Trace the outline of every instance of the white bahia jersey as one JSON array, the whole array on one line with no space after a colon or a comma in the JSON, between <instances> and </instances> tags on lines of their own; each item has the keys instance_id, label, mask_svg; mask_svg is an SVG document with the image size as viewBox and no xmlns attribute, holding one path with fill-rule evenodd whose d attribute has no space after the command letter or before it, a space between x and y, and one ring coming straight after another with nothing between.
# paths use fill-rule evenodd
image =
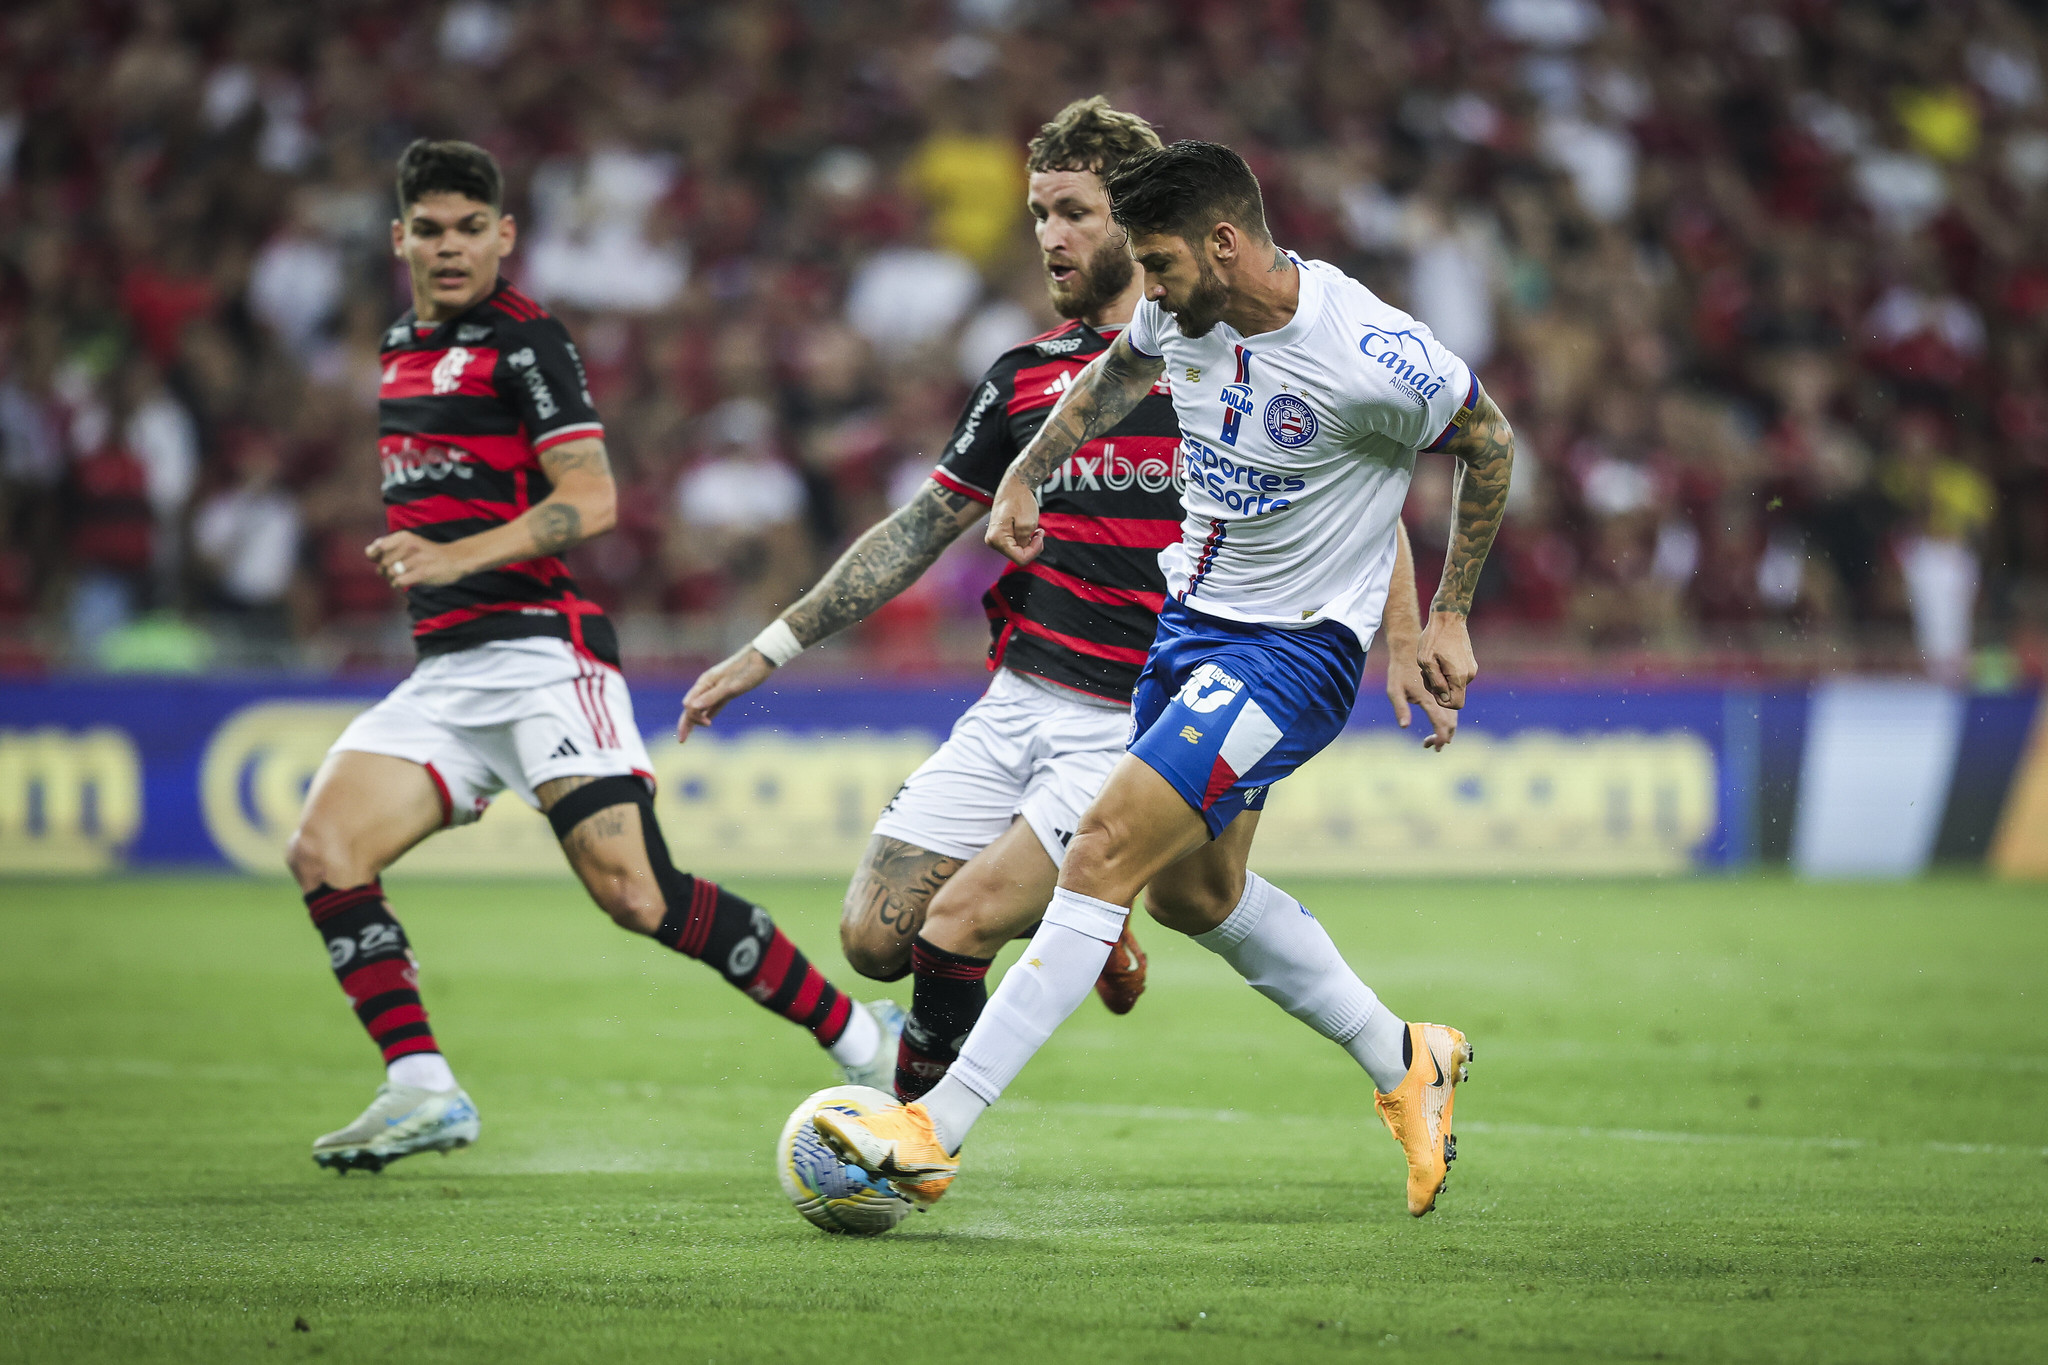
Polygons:
<instances>
[{"instance_id":1,"label":"white bahia jersey","mask_svg":"<svg viewBox=\"0 0 2048 1365\"><path fill-rule=\"evenodd\" d=\"M1191 607L1230 620L1296 627L1340 621L1367 647L1380 622L1396 555L1395 531L1419 449L1438 449L1451 438L1458 415L1476 401L1477 377L1420 323L1326 262L1299 262L1300 294L1296 315L1279 330L1246 338L1222 322L1200 340L1182 336L1171 315L1150 299L1140 303L1126 336L1135 350L1163 358L1182 437L1175 473L1185 483L1182 539L1159 556L1171 596Z\"/></svg>"}]
</instances>

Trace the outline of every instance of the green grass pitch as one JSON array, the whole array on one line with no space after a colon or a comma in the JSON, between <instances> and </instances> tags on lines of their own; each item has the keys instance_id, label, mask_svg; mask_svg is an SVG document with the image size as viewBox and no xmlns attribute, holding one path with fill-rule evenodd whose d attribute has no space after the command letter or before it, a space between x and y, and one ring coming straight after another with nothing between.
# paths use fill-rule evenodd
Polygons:
<instances>
[{"instance_id":1,"label":"green grass pitch","mask_svg":"<svg viewBox=\"0 0 2048 1365\"><path fill-rule=\"evenodd\" d=\"M315 1170L306 1147L365 1104L380 1072L288 887L214 878L0 884L0 1314L0 1359L28 1361L766 1361L901 1362L1272 1360L2024 1361L2048 1359L2048 903L2043 890L1959 879L1893 886L1811 886L1770 879L1655 883L1305 883L1295 887L1394 1009L1463 1026L1478 1052L1457 1110L1462 1160L1437 1213L1418 1223L1403 1211L1401 1163L1350 1060L1237 982L1220 961L1154 926L1151 992L1126 1020L1088 1001L974 1135L963 1176L937 1210L874 1242L825 1237L797 1219L776 1189L768 1149L787 1111L833 1077L815 1045L693 964L616 931L567 884L460 884L395 878L393 899L416 944L436 1029L484 1117L479 1146L342 1179ZM743 885L851 985L833 944L838 887L790 881Z\"/></svg>"}]
</instances>

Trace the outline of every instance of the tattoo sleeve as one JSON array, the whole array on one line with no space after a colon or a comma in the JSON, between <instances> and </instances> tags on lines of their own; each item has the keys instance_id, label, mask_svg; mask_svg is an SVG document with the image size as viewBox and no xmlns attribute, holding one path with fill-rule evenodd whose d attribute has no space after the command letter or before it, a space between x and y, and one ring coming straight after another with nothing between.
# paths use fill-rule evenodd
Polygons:
<instances>
[{"instance_id":1,"label":"tattoo sleeve","mask_svg":"<svg viewBox=\"0 0 2048 1365\"><path fill-rule=\"evenodd\" d=\"M783 619L806 648L864 618L913 583L965 529L981 517L981 505L972 498L928 481L911 501L862 535L806 594L783 613Z\"/></svg>"},{"instance_id":2,"label":"tattoo sleeve","mask_svg":"<svg viewBox=\"0 0 2048 1365\"><path fill-rule=\"evenodd\" d=\"M1164 359L1141 355L1127 343L1127 334L1120 334L1107 350L1084 368L1027 447L1010 466L1008 474L1034 490L1082 444L1111 430L1143 399L1164 369Z\"/></svg>"},{"instance_id":3,"label":"tattoo sleeve","mask_svg":"<svg viewBox=\"0 0 2048 1365\"><path fill-rule=\"evenodd\" d=\"M934 853L890 837L874 835L846 900L842 920L876 947L892 947L906 954L910 943L923 924L931 898L967 861Z\"/></svg>"},{"instance_id":4,"label":"tattoo sleeve","mask_svg":"<svg viewBox=\"0 0 2048 1365\"><path fill-rule=\"evenodd\" d=\"M1514 434L1509 423L1482 387L1470 422L1444 449L1457 460L1454 488L1455 515L1445 568L1431 607L1432 612L1469 613L1480 574L1501 523L1507 499L1514 454Z\"/></svg>"}]
</instances>

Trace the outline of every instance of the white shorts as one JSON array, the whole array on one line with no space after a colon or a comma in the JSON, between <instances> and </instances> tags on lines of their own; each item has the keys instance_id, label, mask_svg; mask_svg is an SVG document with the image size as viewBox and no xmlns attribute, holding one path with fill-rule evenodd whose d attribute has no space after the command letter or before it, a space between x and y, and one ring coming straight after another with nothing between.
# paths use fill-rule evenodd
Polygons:
<instances>
[{"instance_id":1,"label":"white shorts","mask_svg":"<svg viewBox=\"0 0 2048 1365\"><path fill-rule=\"evenodd\" d=\"M494 642L421 660L411 675L383 700L354 719L331 748L393 756L423 765L440 793L445 825L462 825L479 818L493 796L508 788L538 808L535 788L557 778L638 775L653 784L652 763L634 719L630 696L620 671L575 651L565 640L536 638Z\"/></svg>"},{"instance_id":2,"label":"white shorts","mask_svg":"<svg viewBox=\"0 0 2048 1365\"><path fill-rule=\"evenodd\" d=\"M946 742L910 776L876 821L875 833L954 858L970 858L997 839L1020 814L1058 866L1082 815L1126 750L1130 720L1128 707L1102 701L1006 668L998 670L987 692L959 717Z\"/></svg>"}]
</instances>

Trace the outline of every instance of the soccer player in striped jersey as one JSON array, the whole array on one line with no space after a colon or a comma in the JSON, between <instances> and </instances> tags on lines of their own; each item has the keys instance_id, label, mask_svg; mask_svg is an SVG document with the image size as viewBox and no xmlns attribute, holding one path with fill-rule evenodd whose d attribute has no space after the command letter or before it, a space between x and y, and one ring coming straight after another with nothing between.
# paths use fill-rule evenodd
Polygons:
<instances>
[{"instance_id":1,"label":"soccer player in striped jersey","mask_svg":"<svg viewBox=\"0 0 2048 1365\"><path fill-rule=\"evenodd\" d=\"M546 813L568 859L594 900L621 926L709 964L758 1003L810 1030L851 1080L886 1087L893 1072L900 1010L885 1002L863 1009L835 989L756 904L674 868L654 816L652 767L634 719L611 622L579 590L558 556L615 525L616 497L603 438L576 349L563 325L499 276L517 228L501 210L502 177L490 154L468 143L419 141L400 160L393 252L409 266L414 307L383 336L379 443L388 529L366 552L407 600L420 662L405 683L346 727L315 777L287 858L348 1000L385 1059L388 1080L358 1120L314 1142L315 1162L333 1170L374 1169L413 1152L465 1146L479 1134L478 1114L438 1047L420 996L416 962L378 879L385 867L436 830L472 821L506 787Z\"/></svg>"},{"instance_id":2,"label":"soccer player in striped jersey","mask_svg":"<svg viewBox=\"0 0 2048 1365\"><path fill-rule=\"evenodd\" d=\"M1237 153L1214 143L1184 142L1128 160L1106 179L1113 212L1144 275L1144 298L1125 331L1078 379L998 484L986 539L1019 566L1036 562L1047 536L1036 492L1085 442L1112 428L1168 380L1183 435L1186 517L1179 542L1163 557L1168 596L1132 701L1131 743L1076 830L1053 898L1022 962L1006 975L948 1074L921 1101L861 1115L818 1113L813 1124L835 1150L925 1204L944 1194L970 1128L1086 994L1142 890L1151 916L1215 952L1261 993L1350 1054L1373 1083L1378 1113L1405 1155L1407 1209L1418 1218L1433 1209L1454 1158L1452 1099L1472 1054L1464 1035L1443 1025L1404 1021L1357 977L1307 907L1246 868L1267 793L1340 733L1355 705L1367 647L1395 601L1400 517L1418 452L1443 452L1457 462L1455 526L1419 660L1438 702L1458 709L1478 669L1465 626L1477 580L1505 509L1514 449L1513 432L1468 365L1438 342L1428 327L1324 262L1298 260L1272 242L1256 177ZM1286 1141L1276 1133L1262 1140L1277 1155Z\"/></svg>"},{"instance_id":3,"label":"soccer player in striped jersey","mask_svg":"<svg viewBox=\"0 0 2048 1365\"><path fill-rule=\"evenodd\" d=\"M1078 821L1125 750L1131 699L1167 589L1159 553L1180 541L1182 506L1174 460L1181 436L1165 384L1143 394L1119 421L1078 446L1041 485L1041 554L1006 571L983 598L991 627L991 685L884 810L845 900L841 942L856 970L886 981L914 974L913 1001L899 1048L896 1091L909 1100L943 1077L987 1001L985 976L997 951L1042 916ZM1112 224L1102 178L1160 143L1148 124L1096 97L1067 106L1028 147L1028 197L1053 305L1069 322L1006 351L976 386L931 477L907 505L866 533L813 588L746 648L704 674L689 692L679 730L684 737L801 650L862 619L910 585L958 535L981 519L1004 473L1079 375L1114 343L1139 303L1141 286L1121 233ZM1420 626L1406 558L1393 595L1407 602L1407 632L1396 631L1389 690L1404 726L1410 701L1429 712L1435 746L1448 740L1455 720L1428 696L1414 659ZM1143 986L1144 957L1126 929L1096 976L1096 990L1114 1012L1130 1010Z\"/></svg>"}]
</instances>

